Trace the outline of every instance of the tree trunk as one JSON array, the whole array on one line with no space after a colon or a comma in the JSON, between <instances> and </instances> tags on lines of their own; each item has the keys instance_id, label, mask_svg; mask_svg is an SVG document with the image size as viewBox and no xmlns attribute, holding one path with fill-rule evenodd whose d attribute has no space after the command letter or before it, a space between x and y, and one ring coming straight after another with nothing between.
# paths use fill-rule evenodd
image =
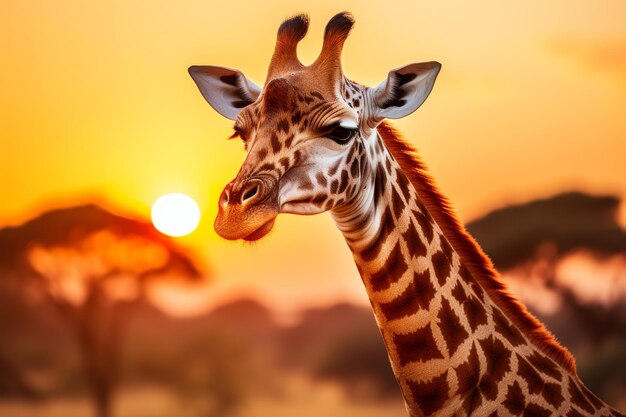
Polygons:
<instances>
[{"instance_id":1,"label":"tree trunk","mask_svg":"<svg viewBox=\"0 0 626 417\"><path fill-rule=\"evenodd\" d=\"M111 417L112 413L112 403L113 391L111 383L104 382L102 383L97 383L93 385L93 392L95 401L96 409L96 417Z\"/></svg>"},{"instance_id":2,"label":"tree trunk","mask_svg":"<svg viewBox=\"0 0 626 417\"><path fill-rule=\"evenodd\" d=\"M114 391L119 363L119 356L117 352L119 341L110 331L111 312L102 298L101 290L98 286L94 286L88 295L85 304L75 309L78 318L74 321L76 329L86 378L96 410L96 417L112 417Z\"/></svg>"}]
</instances>

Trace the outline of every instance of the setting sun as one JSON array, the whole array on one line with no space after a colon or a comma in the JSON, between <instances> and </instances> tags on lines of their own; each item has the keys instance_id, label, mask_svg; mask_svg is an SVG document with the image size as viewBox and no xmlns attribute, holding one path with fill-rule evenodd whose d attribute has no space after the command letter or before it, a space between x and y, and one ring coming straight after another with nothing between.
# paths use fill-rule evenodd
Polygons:
<instances>
[{"instance_id":1,"label":"setting sun","mask_svg":"<svg viewBox=\"0 0 626 417\"><path fill-rule=\"evenodd\" d=\"M157 230L167 235L177 237L188 235L196 229L200 219L200 211L196 202L190 197L184 194L178 193L171 193L162 196L156 200L152 206L151 213L152 222Z\"/></svg>"}]
</instances>

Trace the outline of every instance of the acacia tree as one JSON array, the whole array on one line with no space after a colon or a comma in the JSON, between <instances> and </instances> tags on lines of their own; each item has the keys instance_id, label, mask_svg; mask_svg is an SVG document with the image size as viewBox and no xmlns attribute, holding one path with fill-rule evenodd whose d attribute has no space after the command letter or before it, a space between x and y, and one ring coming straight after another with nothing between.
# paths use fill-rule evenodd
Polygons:
<instances>
[{"instance_id":1,"label":"acacia tree","mask_svg":"<svg viewBox=\"0 0 626 417\"><path fill-rule=\"evenodd\" d=\"M549 297L542 305L557 309L553 312L534 311L555 333L559 340L574 351L586 352L579 356L578 368L589 387L610 402L617 402L623 397L624 367L626 360L626 297L624 291L624 272L618 268L625 264L626 244L626 232L618 220L619 198L611 196L596 196L572 192L496 210L469 224L468 229L490 256L500 271L509 277L517 277L518 285L527 286L529 307L533 308L532 298L541 299L540 291ZM567 276L574 271L562 267L571 259L587 259L598 265L605 264L614 277L591 274ZM605 299L580 296L590 288L602 288L612 296ZM611 268L611 260L622 260Z\"/></svg>"},{"instance_id":2,"label":"acacia tree","mask_svg":"<svg viewBox=\"0 0 626 417\"><path fill-rule=\"evenodd\" d=\"M114 390L119 378L125 329L135 308L146 300L147 289L154 280L163 279L199 280L201 274L187 255L170 239L155 231L149 223L116 215L96 206L91 205L49 212L17 229L0 231L13 238L11 249L14 253L10 258L25 278L39 287L41 291L57 309L74 334L80 352L86 380L95 404L98 417L111 416ZM4 243L0 232L0 247Z\"/></svg>"}]
</instances>

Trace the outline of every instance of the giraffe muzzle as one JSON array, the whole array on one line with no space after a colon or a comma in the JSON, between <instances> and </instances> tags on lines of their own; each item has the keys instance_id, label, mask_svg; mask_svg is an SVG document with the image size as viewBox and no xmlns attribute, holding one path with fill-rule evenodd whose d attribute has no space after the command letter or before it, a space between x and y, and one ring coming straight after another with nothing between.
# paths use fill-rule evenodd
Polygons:
<instances>
[{"instance_id":1,"label":"giraffe muzzle","mask_svg":"<svg viewBox=\"0 0 626 417\"><path fill-rule=\"evenodd\" d=\"M277 181L266 175L246 179L241 181L237 179L226 185L219 199L218 213L214 223L214 229L222 237L229 240L241 239L251 241L257 240L265 236L272 229L275 218L279 213Z\"/></svg>"}]
</instances>

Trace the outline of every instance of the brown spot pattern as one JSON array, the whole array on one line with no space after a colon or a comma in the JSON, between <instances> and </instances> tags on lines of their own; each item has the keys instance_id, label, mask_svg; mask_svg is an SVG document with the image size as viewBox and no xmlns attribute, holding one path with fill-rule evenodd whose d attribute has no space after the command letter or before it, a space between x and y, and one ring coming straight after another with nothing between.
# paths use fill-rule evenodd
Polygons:
<instances>
[{"instance_id":1,"label":"brown spot pattern","mask_svg":"<svg viewBox=\"0 0 626 417\"><path fill-rule=\"evenodd\" d=\"M495 331L500 334L507 339L512 346L518 346L525 343L525 341L522 335L518 329L509 323L508 319L504 316L502 312L494 308L492 312L493 319L494 321Z\"/></svg>"},{"instance_id":2,"label":"brown spot pattern","mask_svg":"<svg viewBox=\"0 0 626 417\"><path fill-rule=\"evenodd\" d=\"M277 124L277 129L279 132L283 131L281 132L287 133L289 130L289 124L287 120L285 119L281 119Z\"/></svg>"},{"instance_id":3,"label":"brown spot pattern","mask_svg":"<svg viewBox=\"0 0 626 417\"><path fill-rule=\"evenodd\" d=\"M316 179L319 185L323 187L326 187L327 185L327 180L325 176L322 172L318 172L316 175Z\"/></svg>"},{"instance_id":4,"label":"brown spot pattern","mask_svg":"<svg viewBox=\"0 0 626 417\"><path fill-rule=\"evenodd\" d=\"M413 273L413 280L400 296L389 302L379 304L384 315L387 320L392 320L408 316L416 313L421 309L428 309L430 302L435 295L435 288L431 282L427 271L420 273Z\"/></svg>"},{"instance_id":5,"label":"brown spot pattern","mask_svg":"<svg viewBox=\"0 0 626 417\"><path fill-rule=\"evenodd\" d=\"M343 170L341 174L341 179L338 190L338 193L343 193L346 189L349 183L349 175L347 170Z\"/></svg>"},{"instance_id":6,"label":"brown spot pattern","mask_svg":"<svg viewBox=\"0 0 626 417\"><path fill-rule=\"evenodd\" d=\"M459 275L464 282L469 285L472 291L477 297L481 298L482 294L482 291L467 268L462 264L461 264L459 268Z\"/></svg>"},{"instance_id":7,"label":"brown spot pattern","mask_svg":"<svg viewBox=\"0 0 626 417\"><path fill-rule=\"evenodd\" d=\"M405 174L399 170L396 170L396 182L398 186L398 188L402 191L405 201L410 201L410 185L408 180Z\"/></svg>"},{"instance_id":8,"label":"brown spot pattern","mask_svg":"<svg viewBox=\"0 0 626 417\"><path fill-rule=\"evenodd\" d=\"M314 188L314 186L310 179L308 177L304 177L299 181L299 185L298 187L302 190L313 190Z\"/></svg>"},{"instance_id":9,"label":"brown spot pattern","mask_svg":"<svg viewBox=\"0 0 626 417\"><path fill-rule=\"evenodd\" d=\"M281 148L281 144L279 139L277 135L274 133L272 133L270 137L270 141L272 149L274 153L278 153L279 152Z\"/></svg>"},{"instance_id":10,"label":"brown spot pattern","mask_svg":"<svg viewBox=\"0 0 626 417\"><path fill-rule=\"evenodd\" d=\"M440 236L440 248L444 254L449 260L451 263L452 259L452 256L453 250L445 236L441 235Z\"/></svg>"},{"instance_id":11,"label":"brown spot pattern","mask_svg":"<svg viewBox=\"0 0 626 417\"><path fill-rule=\"evenodd\" d=\"M524 417L548 417L552 415L552 414L549 410L542 407L537 404L531 403L529 403L526 407L523 414Z\"/></svg>"},{"instance_id":12,"label":"brown spot pattern","mask_svg":"<svg viewBox=\"0 0 626 417\"><path fill-rule=\"evenodd\" d=\"M414 217L417 221L419 226L427 241L427 242L431 242L434 236L434 231L433 226L429 219L423 214L419 212L415 211L413 213Z\"/></svg>"},{"instance_id":13,"label":"brown spot pattern","mask_svg":"<svg viewBox=\"0 0 626 417\"><path fill-rule=\"evenodd\" d=\"M524 397L519 383L516 380L513 384L508 387L508 391L504 403L505 407L514 415L520 415L524 410L526 405Z\"/></svg>"},{"instance_id":14,"label":"brown spot pattern","mask_svg":"<svg viewBox=\"0 0 626 417\"><path fill-rule=\"evenodd\" d=\"M350 173L353 178L357 178L359 175L359 161L356 157L352 162L350 168Z\"/></svg>"},{"instance_id":15,"label":"brown spot pattern","mask_svg":"<svg viewBox=\"0 0 626 417\"><path fill-rule=\"evenodd\" d=\"M556 383L546 383L543 390L543 396L547 403L553 406L557 409L559 408L564 400L564 398L561 391L562 389L561 385Z\"/></svg>"},{"instance_id":16,"label":"brown spot pattern","mask_svg":"<svg viewBox=\"0 0 626 417\"><path fill-rule=\"evenodd\" d=\"M465 291L462 286L458 281L452 290L451 294L457 301L460 305L461 304L468 300L467 299L465 292Z\"/></svg>"},{"instance_id":17,"label":"brown spot pattern","mask_svg":"<svg viewBox=\"0 0 626 417\"><path fill-rule=\"evenodd\" d=\"M447 377L447 372L427 382L409 382L408 384L413 398L425 415L431 415L442 407L449 397Z\"/></svg>"},{"instance_id":18,"label":"brown spot pattern","mask_svg":"<svg viewBox=\"0 0 626 417\"><path fill-rule=\"evenodd\" d=\"M464 397L463 406L464 410L469 414L475 407L479 406L482 401L480 394L477 390L479 380L480 364L475 344L473 344L470 350L470 353L466 362L458 366L455 370L459 386L458 390L461 397Z\"/></svg>"},{"instance_id":19,"label":"brown spot pattern","mask_svg":"<svg viewBox=\"0 0 626 417\"><path fill-rule=\"evenodd\" d=\"M487 313L484 307L479 300L475 297L469 297L467 301L463 305L464 312L472 331L476 331L477 327L481 325L486 325L488 321Z\"/></svg>"},{"instance_id":20,"label":"brown spot pattern","mask_svg":"<svg viewBox=\"0 0 626 417\"><path fill-rule=\"evenodd\" d=\"M423 361L423 362L435 359L442 359L443 355L438 349L430 326L427 326L408 334L398 334L393 336L393 341L399 360L401 367L411 362Z\"/></svg>"},{"instance_id":21,"label":"brown spot pattern","mask_svg":"<svg viewBox=\"0 0 626 417\"><path fill-rule=\"evenodd\" d=\"M479 389L485 399L492 401L497 398L498 392L497 380L488 375L486 375L481 378L479 385Z\"/></svg>"},{"instance_id":22,"label":"brown spot pattern","mask_svg":"<svg viewBox=\"0 0 626 417\"><path fill-rule=\"evenodd\" d=\"M529 393L533 394L537 394L541 392L544 384L541 376L529 362L522 357L518 355L518 372L521 377L527 382Z\"/></svg>"},{"instance_id":23,"label":"brown spot pattern","mask_svg":"<svg viewBox=\"0 0 626 417\"><path fill-rule=\"evenodd\" d=\"M439 327L446 342L450 356L454 355L454 354L458 348L469 335L465 329L461 324L459 318L452 309L449 303L446 299L442 299L442 305L438 313Z\"/></svg>"},{"instance_id":24,"label":"brown spot pattern","mask_svg":"<svg viewBox=\"0 0 626 417\"><path fill-rule=\"evenodd\" d=\"M319 193L321 194L317 194L313 197L312 198L310 202L313 204L319 206L320 208L325 201L326 201L327 197L324 193Z\"/></svg>"},{"instance_id":25,"label":"brown spot pattern","mask_svg":"<svg viewBox=\"0 0 626 417\"><path fill-rule=\"evenodd\" d=\"M583 385L581 384L582 391L583 391L587 398L595 407L596 408L602 408L604 405L598 398Z\"/></svg>"},{"instance_id":26,"label":"brown spot pattern","mask_svg":"<svg viewBox=\"0 0 626 417\"><path fill-rule=\"evenodd\" d=\"M479 342L487 362L487 374L494 378L498 382L511 370L510 363L511 352L506 348L502 342L493 336L487 337L489 338L484 339Z\"/></svg>"},{"instance_id":27,"label":"brown spot pattern","mask_svg":"<svg viewBox=\"0 0 626 417\"><path fill-rule=\"evenodd\" d=\"M290 134L285 141L285 147L289 148L291 145L295 137L293 134Z\"/></svg>"},{"instance_id":28,"label":"brown spot pattern","mask_svg":"<svg viewBox=\"0 0 626 417\"><path fill-rule=\"evenodd\" d=\"M463 409L468 411L468 415L473 410L479 407L482 403L482 397L480 392L476 389L473 389L465 399L462 404Z\"/></svg>"},{"instance_id":29,"label":"brown spot pattern","mask_svg":"<svg viewBox=\"0 0 626 417\"><path fill-rule=\"evenodd\" d=\"M382 165L378 165L376 169L375 174L374 190L375 198L382 198L386 185L387 177L384 169Z\"/></svg>"},{"instance_id":30,"label":"brown spot pattern","mask_svg":"<svg viewBox=\"0 0 626 417\"><path fill-rule=\"evenodd\" d=\"M414 272L413 281L418 300L418 303L421 308L427 309L429 306L436 293L435 287L432 283L427 269L421 273Z\"/></svg>"},{"instance_id":31,"label":"brown spot pattern","mask_svg":"<svg viewBox=\"0 0 626 417\"><path fill-rule=\"evenodd\" d=\"M434 270L436 276L440 285L443 286L449 276L451 267L449 262L445 255L440 251L439 251L433 255L431 260Z\"/></svg>"},{"instance_id":32,"label":"brown spot pattern","mask_svg":"<svg viewBox=\"0 0 626 417\"><path fill-rule=\"evenodd\" d=\"M397 282L402 275L407 271L408 266L401 252L399 242L396 243L384 265L375 273L371 275L370 282L375 292L376 291L380 291L389 288L391 284Z\"/></svg>"},{"instance_id":33,"label":"brown spot pattern","mask_svg":"<svg viewBox=\"0 0 626 417\"><path fill-rule=\"evenodd\" d=\"M541 356L538 352L534 352L526 358L530 361L530 362L536 369L542 373L551 377L559 381L561 380L561 373L559 369L555 363L550 359L542 355Z\"/></svg>"},{"instance_id":34,"label":"brown spot pattern","mask_svg":"<svg viewBox=\"0 0 626 417\"><path fill-rule=\"evenodd\" d=\"M301 120L303 116L303 113L299 111L295 111L292 115L291 117L291 121L294 125L299 123Z\"/></svg>"},{"instance_id":35,"label":"brown spot pattern","mask_svg":"<svg viewBox=\"0 0 626 417\"><path fill-rule=\"evenodd\" d=\"M580 389L575 381L570 376L569 381L569 385L568 389L570 394L571 401L581 409L590 413L593 413L594 409L590 402L588 401L586 397Z\"/></svg>"},{"instance_id":36,"label":"brown spot pattern","mask_svg":"<svg viewBox=\"0 0 626 417\"><path fill-rule=\"evenodd\" d=\"M405 205L400 196L398 192L395 188L392 188L391 193L391 199L393 210L394 215L396 219L399 219L405 206Z\"/></svg>"},{"instance_id":37,"label":"brown spot pattern","mask_svg":"<svg viewBox=\"0 0 626 417\"><path fill-rule=\"evenodd\" d=\"M339 181L335 179L331 182L330 191L333 194L335 194L337 191L339 185Z\"/></svg>"},{"instance_id":38,"label":"brown spot pattern","mask_svg":"<svg viewBox=\"0 0 626 417\"><path fill-rule=\"evenodd\" d=\"M272 164L268 163L264 163L259 167L258 172L258 173L262 173L271 172L275 169L275 166Z\"/></svg>"},{"instance_id":39,"label":"brown spot pattern","mask_svg":"<svg viewBox=\"0 0 626 417\"><path fill-rule=\"evenodd\" d=\"M381 303L380 308L387 321L393 320L411 315L417 312L422 306L420 301L420 297L416 290L415 283L411 282L403 292L402 294L391 301L387 303Z\"/></svg>"},{"instance_id":40,"label":"brown spot pattern","mask_svg":"<svg viewBox=\"0 0 626 417\"><path fill-rule=\"evenodd\" d=\"M407 245L408 250L412 259L421 256L426 256L427 252L427 249L423 242L421 241L418 233L412 220L409 220L409 224L407 229L402 235L403 238Z\"/></svg>"},{"instance_id":41,"label":"brown spot pattern","mask_svg":"<svg viewBox=\"0 0 626 417\"><path fill-rule=\"evenodd\" d=\"M289 159L288 157L284 157L279 160L280 165L282 165L283 169L286 169L289 165Z\"/></svg>"}]
</instances>

